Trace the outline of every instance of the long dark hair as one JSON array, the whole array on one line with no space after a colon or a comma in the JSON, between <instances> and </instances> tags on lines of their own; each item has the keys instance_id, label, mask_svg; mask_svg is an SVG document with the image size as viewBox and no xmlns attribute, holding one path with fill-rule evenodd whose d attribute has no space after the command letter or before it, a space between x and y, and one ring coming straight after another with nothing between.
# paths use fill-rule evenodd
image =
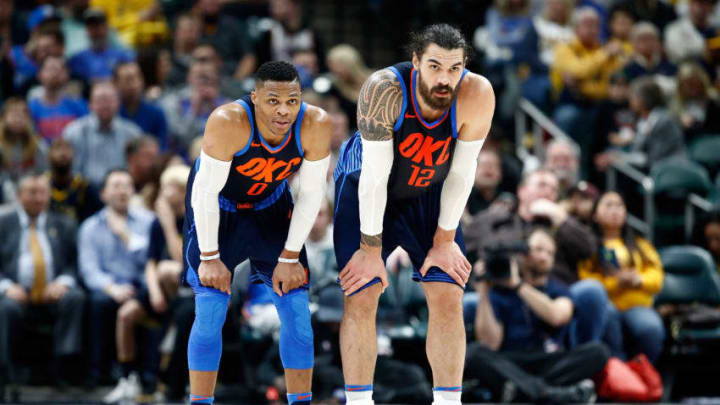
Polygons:
<instances>
[{"instance_id":1,"label":"long dark hair","mask_svg":"<svg viewBox=\"0 0 720 405\"><path fill-rule=\"evenodd\" d=\"M706 240L705 233L705 228L710 224L715 223L720 224L720 207L715 207L714 209L706 213L699 218L694 227L691 242L694 245L699 246L707 250L710 250Z\"/></svg>"},{"instance_id":2,"label":"long dark hair","mask_svg":"<svg viewBox=\"0 0 720 405\"><path fill-rule=\"evenodd\" d=\"M628 224L627 219L627 207L621 194L615 191L606 191L599 196L594 203L592 213L592 227L593 231L597 237L597 247L596 251L599 253L604 245L603 229L602 229L595 219L600 202L604 199L604 197L611 193L617 194L625 206L626 208L626 219L620 230L621 240L628 250L630 261L630 266L632 267L636 264L634 261L634 253L637 252L640 254L642 262L646 260L645 255L641 249L639 249L637 241L639 237ZM597 255L593 260L599 265L600 265Z\"/></svg>"}]
</instances>

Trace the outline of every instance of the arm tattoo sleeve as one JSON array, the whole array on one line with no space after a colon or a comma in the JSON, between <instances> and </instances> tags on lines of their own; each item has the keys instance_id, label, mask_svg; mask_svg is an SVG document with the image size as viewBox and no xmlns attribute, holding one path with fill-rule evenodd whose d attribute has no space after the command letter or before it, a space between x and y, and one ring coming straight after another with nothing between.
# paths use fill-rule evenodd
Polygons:
<instances>
[{"instance_id":1,"label":"arm tattoo sleeve","mask_svg":"<svg viewBox=\"0 0 720 405\"><path fill-rule=\"evenodd\" d=\"M395 75L390 70L382 70L375 73L366 81L361 90L358 102L358 127L364 139L380 141L392 139L394 124L401 111L403 94L402 89Z\"/></svg>"}]
</instances>

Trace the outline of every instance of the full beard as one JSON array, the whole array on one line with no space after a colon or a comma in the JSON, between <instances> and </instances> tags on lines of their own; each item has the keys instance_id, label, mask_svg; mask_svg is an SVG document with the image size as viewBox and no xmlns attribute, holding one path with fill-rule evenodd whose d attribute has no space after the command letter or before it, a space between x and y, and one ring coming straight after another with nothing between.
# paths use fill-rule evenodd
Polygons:
<instances>
[{"instance_id":1,"label":"full beard","mask_svg":"<svg viewBox=\"0 0 720 405\"><path fill-rule=\"evenodd\" d=\"M419 72L418 73L418 90L425 103L429 105L432 109L439 110L449 109L456 97L455 89L448 86L436 86L432 88L428 88L423 81ZM432 93L437 91L448 91L449 96L445 98L434 97Z\"/></svg>"}]
</instances>

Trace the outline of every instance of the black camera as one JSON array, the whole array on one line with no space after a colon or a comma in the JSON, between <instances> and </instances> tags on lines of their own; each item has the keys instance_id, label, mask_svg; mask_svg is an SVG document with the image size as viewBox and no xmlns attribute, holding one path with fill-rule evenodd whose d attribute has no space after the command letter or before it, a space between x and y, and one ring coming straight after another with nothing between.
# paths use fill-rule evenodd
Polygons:
<instances>
[{"instance_id":1,"label":"black camera","mask_svg":"<svg viewBox=\"0 0 720 405\"><path fill-rule=\"evenodd\" d=\"M528 244L524 241L514 241L510 242L502 242L485 248L485 271L484 278L490 281L504 280L510 277L512 257L519 254L526 255L528 252Z\"/></svg>"}]
</instances>

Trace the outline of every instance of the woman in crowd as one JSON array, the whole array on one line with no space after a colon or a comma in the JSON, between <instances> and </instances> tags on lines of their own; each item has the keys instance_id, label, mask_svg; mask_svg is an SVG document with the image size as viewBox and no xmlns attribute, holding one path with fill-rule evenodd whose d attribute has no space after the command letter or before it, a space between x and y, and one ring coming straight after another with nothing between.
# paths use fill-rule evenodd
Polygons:
<instances>
[{"instance_id":1,"label":"woman in crowd","mask_svg":"<svg viewBox=\"0 0 720 405\"><path fill-rule=\"evenodd\" d=\"M659 256L652 244L645 239L634 235L627 223L627 213L625 204L618 192L610 191L604 193L599 199L593 212L593 227L597 233L599 246L597 257L580 264L578 269L580 278L593 278L602 282L614 307L608 321L605 338L614 355L621 357L643 353L652 361L656 361L662 350L664 338L664 328L662 320L652 306L654 296L661 289L663 280L663 270Z\"/></svg>"},{"instance_id":2,"label":"woman in crowd","mask_svg":"<svg viewBox=\"0 0 720 405\"><path fill-rule=\"evenodd\" d=\"M0 171L7 171L12 181L17 181L23 174L32 170L45 170L47 166L46 158L47 150L45 144L41 142L33 127L29 109L25 101L21 98L11 97L4 104L0 113Z\"/></svg>"},{"instance_id":3,"label":"woman in crowd","mask_svg":"<svg viewBox=\"0 0 720 405\"><path fill-rule=\"evenodd\" d=\"M354 129L356 123L356 118L357 102L362 85L369 76L370 72L359 53L353 46L342 44L334 47L329 52L327 58L328 68L332 74L331 78L332 84L330 94L336 97L340 108L348 118L348 121Z\"/></svg>"},{"instance_id":4,"label":"woman in crowd","mask_svg":"<svg viewBox=\"0 0 720 405\"><path fill-rule=\"evenodd\" d=\"M720 208L715 208L715 209L701 217L695 226L693 237L693 244L701 247L707 250L712 256L718 269L718 273L720 273Z\"/></svg>"},{"instance_id":5,"label":"woman in crowd","mask_svg":"<svg viewBox=\"0 0 720 405\"><path fill-rule=\"evenodd\" d=\"M706 71L699 64L692 62L686 62L680 66L676 76L677 84L677 90L672 105L673 112L681 124L687 141L698 135L720 134L720 103Z\"/></svg>"}]
</instances>

